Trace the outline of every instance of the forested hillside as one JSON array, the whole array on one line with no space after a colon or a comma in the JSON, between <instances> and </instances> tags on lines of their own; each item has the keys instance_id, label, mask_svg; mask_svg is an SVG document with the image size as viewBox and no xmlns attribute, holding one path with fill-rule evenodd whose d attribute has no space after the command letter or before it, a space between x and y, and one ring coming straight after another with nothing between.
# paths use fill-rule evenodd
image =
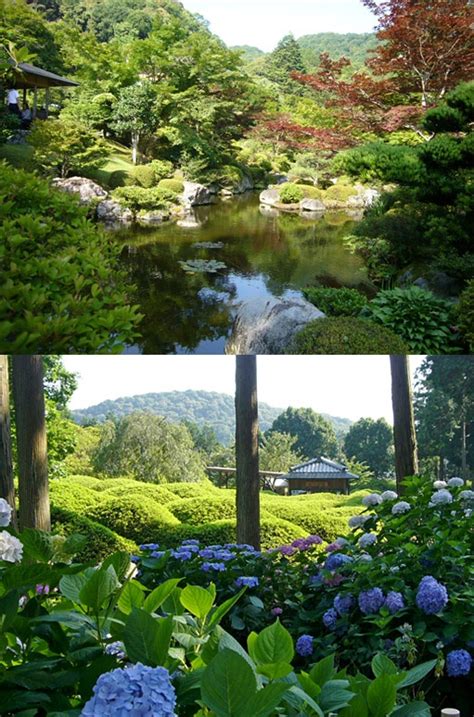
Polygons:
<instances>
[{"instance_id":1,"label":"forested hillside","mask_svg":"<svg viewBox=\"0 0 474 717\"><path fill-rule=\"evenodd\" d=\"M234 400L232 396L215 392L199 391L176 392L152 393L127 397L106 401L86 409L77 410L72 412L74 420L84 425L93 421L102 422L109 415L120 417L139 411L143 411L164 416L173 421L179 422L185 420L202 424L208 424L214 428L218 439L227 445L233 440L235 427L234 419L235 415ZM266 431L277 417L281 414L283 409L272 407L264 403L259 403L260 429ZM352 422L348 419L331 417L324 414L327 419L331 421L337 434L342 435L348 431Z\"/></svg>"}]
</instances>

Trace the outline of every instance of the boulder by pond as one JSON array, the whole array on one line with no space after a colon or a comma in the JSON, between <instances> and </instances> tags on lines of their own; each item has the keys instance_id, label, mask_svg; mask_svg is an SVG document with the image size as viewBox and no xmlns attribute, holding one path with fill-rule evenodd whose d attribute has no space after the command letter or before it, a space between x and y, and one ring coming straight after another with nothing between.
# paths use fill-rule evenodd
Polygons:
<instances>
[{"instance_id":1,"label":"boulder by pond","mask_svg":"<svg viewBox=\"0 0 474 717\"><path fill-rule=\"evenodd\" d=\"M260 193L260 197L259 197L261 204L266 205L272 207L280 201L280 192L276 189L267 189Z\"/></svg>"},{"instance_id":2,"label":"boulder by pond","mask_svg":"<svg viewBox=\"0 0 474 717\"><path fill-rule=\"evenodd\" d=\"M191 182L184 182L184 189L182 197L182 200L185 207L189 207L212 204L216 201L216 191L214 187L207 187L203 185Z\"/></svg>"},{"instance_id":3,"label":"boulder by pond","mask_svg":"<svg viewBox=\"0 0 474 717\"><path fill-rule=\"evenodd\" d=\"M109 225L126 224L132 223L133 219L133 213L128 209L123 207L116 201L107 199L101 202L97 206L96 213L97 219L104 222Z\"/></svg>"},{"instance_id":4,"label":"boulder by pond","mask_svg":"<svg viewBox=\"0 0 474 717\"><path fill-rule=\"evenodd\" d=\"M158 211L150 211L144 214L139 215L137 219L139 224L147 226L159 225L166 221L170 220L170 214L166 212Z\"/></svg>"},{"instance_id":5,"label":"boulder by pond","mask_svg":"<svg viewBox=\"0 0 474 717\"><path fill-rule=\"evenodd\" d=\"M308 199L303 199L300 203L300 209L304 212L324 212L326 208L322 201L316 199L312 199L306 198Z\"/></svg>"},{"instance_id":6,"label":"boulder by pond","mask_svg":"<svg viewBox=\"0 0 474 717\"><path fill-rule=\"evenodd\" d=\"M79 195L80 203L83 204L89 204L98 199L104 199L108 197L108 192L95 182L87 178L76 176L63 179L59 178L53 179L53 186L62 191Z\"/></svg>"},{"instance_id":7,"label":"boulder by pond","mask_svg":"<svg viewBox=\"0 0 474 717\"><path fill-rule=\"evenodd\" d=\"M262 297L243 302L238 308L231 334L226 346L226 354L284 354L296 334L310 322L326 316L313 305L304 299L299 297L284 299Z\"/></svg>"}]
</instances>

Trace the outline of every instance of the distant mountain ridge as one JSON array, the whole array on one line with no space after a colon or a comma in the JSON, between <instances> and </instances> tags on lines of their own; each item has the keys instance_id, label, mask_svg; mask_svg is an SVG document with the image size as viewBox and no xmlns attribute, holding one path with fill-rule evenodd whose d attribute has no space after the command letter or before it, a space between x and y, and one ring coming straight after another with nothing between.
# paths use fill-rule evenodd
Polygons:
<instances>
[{"instance_id":1,"label":"distant mountain ridge","mask_svg":"<svg viewBox=\"0 0 474 717\"><path fill-rule=\"evenodd\" d=\"M87 408L71 411L73 420L81 425L93 422L104 422L109 415L121 417L137 411L147 412L164 416L175 423L187 420L212 426L215 430L218 438L223 444L231 444L235 431L234 398L230 395L214 392L188 390L145 394L108 400ZM259 403L260 429L265 432L284 409L270 406L264 403ZM353 423L350 419L330 416L326 414L321 414L332 423L338 436L344 435Z\"/></svg>"}]
</instances>

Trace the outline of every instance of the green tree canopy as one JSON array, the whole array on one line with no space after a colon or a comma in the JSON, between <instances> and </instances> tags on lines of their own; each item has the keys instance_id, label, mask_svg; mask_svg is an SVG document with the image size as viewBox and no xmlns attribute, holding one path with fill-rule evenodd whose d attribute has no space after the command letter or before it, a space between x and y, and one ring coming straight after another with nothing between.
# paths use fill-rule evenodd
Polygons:
<instances>
[{"instance_id":1,"label":"green tree canopy","mask_svg":"<svg viewBox=\"0 0 474 717\"><path fill-rule=\"evenodd\" d=\"M298 72L302 73L306 72L306 68L302 58L301 49L298 43L292 34L288 34L280 41L274 51L266 58L264 66L264 75L269 79L279 85L284 92L301 94L301 87L291 77L291 72Z\"/></svg>"},{"instance_id":2,"label":"green tree canopy","mask_svg":"<svg viewBox=\"0 0 474 717\"><path fill-rule=\"evenodd\" d=\"M297 438L294 436L276 431L273 431L262 437L259 454L260 469L265 471L286 472L293 466L301 462L302 457L294 448Z\"/></svg>"},{"instance_id":3,"label":"green tree canopy","mask_svg":"<svg viewBox=\"0 0 474 717\"><path fill-rule=\"evenodd\" d=\"M112 476L124 476L128 475L145 482L162 483L178 481L195 482L204 478L204 465L200 453L196 450L189 430L182 424L174 424L159 416L143 413L134 413L116 421L107 421L101 428L100 442L93 457L93 465L97 472Z\"/></svg>"},{"instance_id":4,"label":"green tree canopy","mask_svg":"<svg viewBox=\"0 0 474 717\"><path fill-rule=\"evenodd\" d=\"M294 445L294 450L301 454L304 458L310 459L322 455L333 459L337 456L339 449L336 435L332 425L322 416L309 408L296 409L291 407L286 409L274 422L268 434L274 432L285 433L296 438Z\"/></svg>"},{"instance_id":5,"label":"green tree canopy","mask_svg":"<svg viewBox=\"0 0 474 717\"><path fill-rule=\"evenodd\" d=\"M350 428L344 439L344 450L346 455L367 466L377 478L383 478L393 473L393 431L390 425L382 418L375 420L368 418L361 418L354 424Z\"/></svg>"}]
</instances>

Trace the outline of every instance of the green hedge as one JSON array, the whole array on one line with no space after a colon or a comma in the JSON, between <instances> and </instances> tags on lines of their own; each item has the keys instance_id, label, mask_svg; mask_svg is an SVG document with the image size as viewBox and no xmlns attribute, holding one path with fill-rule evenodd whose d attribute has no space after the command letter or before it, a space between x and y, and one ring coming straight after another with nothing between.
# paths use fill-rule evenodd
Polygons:
<instances>
[{"instance_id":1,"label":"green hedge","mask_svg":"<svg viewBox=\"0 0 474 717\"><path fill-rule=\"evenodd\" d=\"M181 194L184 190L184 185L183 181L178 180L174 179L161 179L158 186L167 190L171 191L176 194Z\"/></svg>"},{"instance_id":2,"label":"green hedge","mask_svg":"<svg viewBox=\"0 0 474 717\"><path fill-rule=\"evenodd\" d=\"M123 537L106 527L88 518L57 507L53 505L51 512L53 532L67 536L73 533L79 533L88 538L84 548L76 558L80 561L88 562L92 561L97 562L118 551L127 551L132 554L138 552L138 547L133 541Z\"/></svg>"},{"instance_id":3,"label":"green hedge","mask_svg":"<svg viewBox=\"0 0 474 717\"><path fill-rule=\"evenodd\" d=\"M235 518L236 513L235 500L235 496L223 496L211 497L212 493L204 499L200 496L193 498L188 498L175 503L171 503L168 507L172 514L183 523L194 525L198 525L207 522L230 518Z\"/></svg>"},{"instance_id":4,"label":"green hedge","mask_svg":"<svg viewBox=\"0 0 474 717\"><path fill-rule=\"evenodd\" d=\"M388 329L368 320L349 317L332 317L319 319L310 323L296 335L292 344L286 352L301 355L326 354L335 355L346 354L410 354L408 347L403 340Z\"/></svg>"},{"instance_id":5,"label":"green hedge","mask_svg":"<svg viewBox=\"0 0 474 717\"><path fill-rule=\"evenodd\" d=\"M110 496L123 497L131 496L140 497L153 500L159 504L168 504L172 502L180 502L178 498L164 486L144 483L139 481L123 479L119 479L116 481L107 481L107 486L104 491L104 495Z\"/></svg>"},{"instance_id":6,"label":"green hedge","mask_svg":"<svg viewBox=\"0 0 474 717\"><path fill-rule=\"evenodd\" d=\"M368 301L365 296L355 289L342 287L343 288L321 287L308 287L303 289L303 293L306 299L316 306L319 310L330 316L358 316L361 310L367 305Z\"/></svg>"},{"instance_id":7,"label":"green hedge","mask_svg":"<svg viewBox=\"0 0 474 717\"><path fill-rule=\"evenodd\" d=\"M53 506L82 515L87 515L90 509L100 504L101 498L98 492L77 482L62 480L52 480L50 483L50 499Z\"/></svg>"},{"instance_id":8,"label":"green hedge","mask_svg":"<svg viewBox=\"0 0 474 717\"><path fill-rule=\"evenodd\" d=\"M167 530L171 527L179 525L179 521L163 506L156 503L152 500L144 501L142 497L134 496L123 497L106 497L90 511L90 518L104 525L120 535L140 543L153 542L159 542L167 534Z\"/></svg>"},{"instance_id":9,"label":"green hedge","mask_svg":"<svg viewBox=\"0 0 474 717\"><path fill-rule=\"evenodd\" d=\"M355 512L351 509L347 510L343 509L338 510L324 507L316 508L317 507L307 506L300 504L289 505L283 506L277 505L267 508L275 517L287 520L303 529L305 534L317 534L324 540L331 542L348 531L347 520Z\"/></svg>"},{"instance_id":10,"label":"green hedge","mask_svg":"<svg viewBox=\"0 0 474 717\"><path fill-rule=\"evenodd\" d=\"M98 491L103 490L104 481L98 478L86 475L76 475L74 474L67 477L64 481L69 484L75 484L79 486L83 486L92 490Z\"/></svg>"},{"instance_id":11,"label":"green hedge","mask_svg":"<svg viewBox=\"0 0 474 717\"><path fill-rule=\"evenodd\" d=\"M209 495L215 495L219 496L221 493L221 489L216 488L210 481L206 480L194 483L166 483L166 489L179 497L187 499L188 498L194 498L201 495L205 497Z\"/></svg>"}]
</instances>

